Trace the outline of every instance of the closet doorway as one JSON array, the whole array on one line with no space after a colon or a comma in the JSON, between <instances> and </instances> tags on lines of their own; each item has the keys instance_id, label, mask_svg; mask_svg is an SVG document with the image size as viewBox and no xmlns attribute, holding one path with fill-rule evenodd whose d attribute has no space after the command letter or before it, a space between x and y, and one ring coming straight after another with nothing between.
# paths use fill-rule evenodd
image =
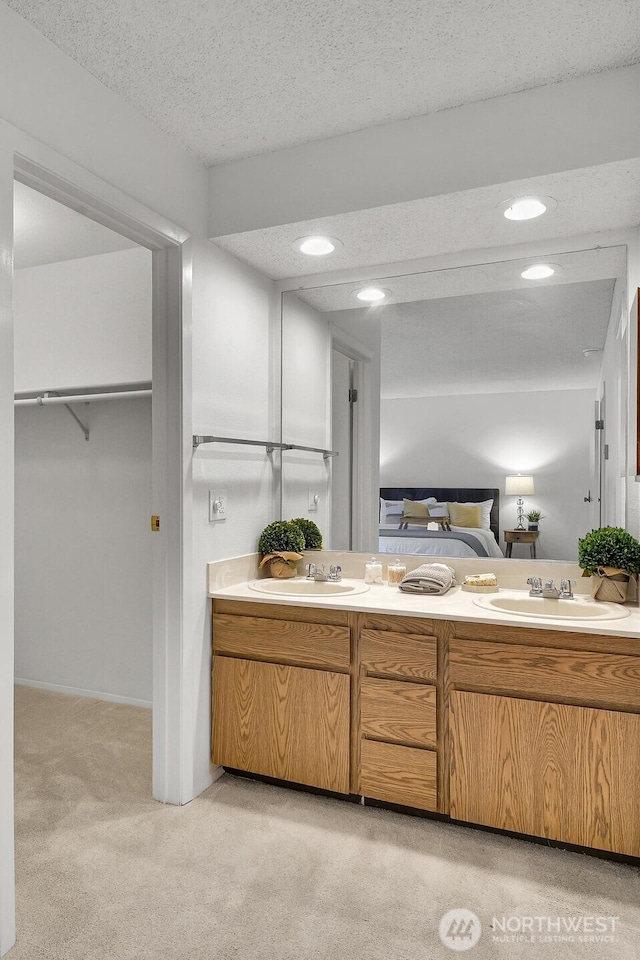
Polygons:
<instances>
[{"instance_id":1,"label":"closet doorway","mask_svg":"<svg viewBox=\"0 0 640 960\"><path fill-rule=\"evenodd\" d=\"M152 701L152 550L149 520L152 498L151 380L152 376L152 253L144 247L17 181L14 185L15 501L15 650L17 683L63 693L150 708Z\"/></svg>"},{"instance_id":2,"label":"closet doorway","mask_svg":"<svg viewBox=\"0 0 640 960\"><path fill-rule=\"evenodd\" d=\"M181 247L189 234L96 179L78 172L82 186L24 157L15 156L16 195L25 187L38 193L33 202L55 202L57 240L65 241L70 220L79 216L92 237L112 235L107 248L97 253L85 235L80 253L67 250L66 260L49 253L50 264L16 260L16 285L25 287L25 303L46 308L46 297L31 291L26 273L49 269L54 313L60 306L55 293L65 286L57 275L78 265L84 294L76 292L75 325L58 334L40 317L32 331L39 354L16 317L16 400L34 402L17 404L16 420L51 415L60 443L53 443L54 430L42 432L42 422L31 420L31 438L43 441L30 456L35 475L26 483L23 435L16 463L18 530L33 535L43 497L57 485L66 498L66 537L76 484L84 485L83 519L74 521L75 546L51 544L45 574L71 556L97 575L101 558L111 568L108 577L92 577L102 596L92 598L79 577L72 587L72 599L85 623L102 614L106 624L98 623L98 639L115 635L126 618L136 635L136 650L120 640L119 649L110 652L85 633L82 642L75 633L75 674L43 670L57 665L51 651L35 651L35 638L29 637L29 657L19 648L27 617L16 611L16 662L18 679L98 695L129 704L153 704L153 797L168 803L187 802L180 760L181 691L182 621L181 598L184 464L182 287L191 290ZM108 330L108 311L102 310L111 293L98 305L87 291L101 258L139 260L129 272L130 291L146 323L131 321L131 302ZM135 526L136 572L124 595L109 591L120 575L114 557L127 568L127 552L105 542L115 531L104 521L109 509L121 511L115 527ZM80 475L65 485L60 478L68 469L70 446L75 443ZM31 605L45 606L32 573ZM119 467L130 471L128 491L117 478ZM64 606L47 610L52 621L68 615ZM145 284L136 286L134 275L146 263ZM16 253L19 258L21 219L16 218ZM151 515L160 517L160 529L152 534ZM51 473L41 464L44 452L51 457ZM26 349L28 378L20 372ZM20 545L17 565L24 566L25 553ZM36 228L36 239L43 239L44 231ZM89 356L90 363L84 369L81 360ZM72 391L77 403L67 402Z\"/></svg>"}]
</instances>

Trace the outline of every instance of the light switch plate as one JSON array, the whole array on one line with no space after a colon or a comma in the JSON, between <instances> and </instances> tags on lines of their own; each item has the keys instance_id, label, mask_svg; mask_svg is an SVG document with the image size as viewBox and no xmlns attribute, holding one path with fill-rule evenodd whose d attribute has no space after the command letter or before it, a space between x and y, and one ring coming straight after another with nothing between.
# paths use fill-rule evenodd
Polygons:
<instances>
[{"instance_id":1,"label":"light switch plate","mask_svg":"<svg viewBox=\"0 0 640 960\"><path fill-rule=\"evenodd\" d=\"M209 522L217 522L224 521L227 516L227 490L209 490Z\"/></svg>"},{"instance_id":2,"label":"light switch plate","mask_svg":"<svg viewBox=\"0 0 640 960\"><path fill-rule=\"evenodd\" d=\"M318 490L309 486L308 495L308 509L310 512L319 510L320 494Z\"/></svg>"}]
</instances>

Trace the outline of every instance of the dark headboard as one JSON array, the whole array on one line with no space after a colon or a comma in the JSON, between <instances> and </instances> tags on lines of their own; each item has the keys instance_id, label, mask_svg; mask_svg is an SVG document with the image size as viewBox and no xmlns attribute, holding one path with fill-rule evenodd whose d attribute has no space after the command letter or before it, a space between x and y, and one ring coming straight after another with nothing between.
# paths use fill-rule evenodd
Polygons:
<instances>
[{"instance_id":1,"label":"dark headboard","mask_svg":"<svg viewBox=\"0 0 640 960\"><path fill-rule=\"evenodd\" d=\"M386 500L401 500L405 498L416 501L434 497L440 502L478 502L493 499L493 503L490 514L490 527L498 543L500 542L499 518L500 498L500 490L489 488L380 488L380 497Z\"/></svg>"}]
</instances>

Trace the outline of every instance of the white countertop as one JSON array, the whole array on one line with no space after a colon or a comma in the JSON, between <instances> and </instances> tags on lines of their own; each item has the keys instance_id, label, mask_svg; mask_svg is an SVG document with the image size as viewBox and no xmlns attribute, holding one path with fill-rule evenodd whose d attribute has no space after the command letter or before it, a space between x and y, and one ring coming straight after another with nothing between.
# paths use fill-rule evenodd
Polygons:
<instances>
[{"instance_id":1,"label":"white countertop","mask_svg":"<svg viewBox=\"0 0 640 960\"><path fill-rule=\"evenodd\" d=\"M483 622L505 625L511 624L534 629L551 629L569 632L589 633L606 636L630 637L640 639L640 609L636 606L631 607L630 615L623 619L603 621L575 620L535 617L489 610L477 605L473 600L480 595L463 591L458 585L442 596L420 595L404 593L394 586L369 584L368 592L327 597L266 595L255 591L248 585L249 579L228 586L220 586L210 590L209 596L213 598L302 607L324 607L343 610L451 620ZM526 595L526 592L500 589L500 593L507 595ZM572 603L569 599L558 603Z\"/></svg>"}]
</instances>

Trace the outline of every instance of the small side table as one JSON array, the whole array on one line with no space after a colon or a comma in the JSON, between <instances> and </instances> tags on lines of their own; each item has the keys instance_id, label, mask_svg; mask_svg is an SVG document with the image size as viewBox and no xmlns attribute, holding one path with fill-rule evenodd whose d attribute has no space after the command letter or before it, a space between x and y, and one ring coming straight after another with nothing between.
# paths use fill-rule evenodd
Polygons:
<instances>
[{"instance_id":1,"label":"small side table","mask_svg":"<svg viewBox=\"0 0 640 960\"><path fill-rule=\"evenodd\" d=\"M506 557L511 559L513 544L528 544L530 549L530 554L532 559L536 559L536 545L539 535L539 531L521 530L504 530L504 539L506 543Z\"/></svg>"}]
</instances>

